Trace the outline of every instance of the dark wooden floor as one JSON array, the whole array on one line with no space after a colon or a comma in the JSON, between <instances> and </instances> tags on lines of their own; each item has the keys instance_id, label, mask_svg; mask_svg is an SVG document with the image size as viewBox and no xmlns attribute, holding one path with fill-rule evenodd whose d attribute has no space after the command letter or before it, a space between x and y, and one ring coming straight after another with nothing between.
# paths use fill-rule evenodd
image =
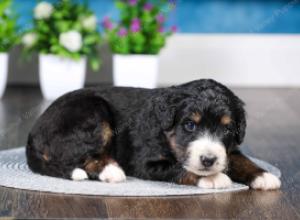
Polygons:
<instances>
[{"instance_id":1,"label":"dark wooden floor","mask_svg":"<svg viewBox=\"0 0 300 220\"><path fill-rule=\"evenodd\" d=\"M264 219L300 219L300 89L234 89L237 93L247 103L248 119L248 133L243 147L244 151L250 155L269 161L279 167L283 174L282 180L283 184L282 189L278 191L264 192L251 190L235 193L214 194L197 196L138 198L126 198L91 196L68 196L56 194L33 192L0 187L0 217L33 218L58 218L62 217L85 218L99 217L106 218L241 218ZM24 145L27 134L35 119L48 104L42 100L39 89L35 88L8 88L4 98L0 103L0 149L6 149Z\"/></svg>"}]
</instances>

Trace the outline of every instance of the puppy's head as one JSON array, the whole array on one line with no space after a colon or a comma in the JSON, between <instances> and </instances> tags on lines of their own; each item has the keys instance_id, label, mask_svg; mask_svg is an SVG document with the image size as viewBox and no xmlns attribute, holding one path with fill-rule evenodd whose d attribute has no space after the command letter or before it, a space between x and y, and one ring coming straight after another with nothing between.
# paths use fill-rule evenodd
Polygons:
<instances>
[{"instance_id":1,"label":"puppy's head","mask_svg":"<svg viewBox=\"0 0 300 220\"><path fill-rule=\"evenodd\" d=\"M243 102L228 89L222 85L212 80L202 80L197 82L194 86L190 85L176 88L171 92L162 96L157 104L156 113L159 121L169 143L169 146L176 158L186 170L202 176L208 176L222 171L226 168L227 162L227 153L238 146L243 140L245 133L246 123Z\"/></svg>"}]
</instances>

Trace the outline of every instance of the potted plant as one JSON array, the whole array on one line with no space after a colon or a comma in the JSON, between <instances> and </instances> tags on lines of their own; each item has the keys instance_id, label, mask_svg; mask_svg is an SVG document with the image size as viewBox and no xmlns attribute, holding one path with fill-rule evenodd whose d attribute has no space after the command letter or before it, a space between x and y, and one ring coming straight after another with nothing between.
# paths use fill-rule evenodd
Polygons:
<instances>
[{"instance_id":1,"label":"potted plant","mask_svg":"<svg viewBox=\"0 0 300 220\"><path fill-rule=\"evenodd\" d=\"M8 59L9 55L8 54L10 49L16 44L18 39L17 30L17 18L12 12L11 8L12 0L3 0L1 1L0 2L0 98L2 97L5 90L7 80L8 68Z\"/></svg>"},{"instance_id":2,"label":"potted plant","mask_svg":"<svg viewBox=\"0 0 300 220\"><path fill-rule=\"evenodd\" d=\"M99 68L100 62L98 55L97 47L100 42L100 35L97 29L97 19L93 12L88 8L87 4L81 4L75 1L67 0L60 0L53 4L44 1L37 4L34 10L33 28L24 34L22 40L25 52L39 51L39 75L41 88L43 96L47 99L54 99L67 92L84 87L85 80L86 62L88 59L91 66L95 70Z\"/></svg>"},{"instance_id":3,"label":"potted plant","mask_svg":"<svg viewBox=\"0 0 300 220\"><path fill-rule=\"evenodd\" d=\"M120 21L117 23L113 23L109 16L104 18L103 25L109 45L114 54L113 57L113 75L114 85L119 86L128 86L150 88L156 87L158 75L158 55L161 49L165 46L166 38L172 34L176 29L175 25L165 32L164 25L167 11L163 10L168 2L166 1L156 1L150 2L146 0L120 0L115 3L120 10Z\"/></svg>"}]
</instances>

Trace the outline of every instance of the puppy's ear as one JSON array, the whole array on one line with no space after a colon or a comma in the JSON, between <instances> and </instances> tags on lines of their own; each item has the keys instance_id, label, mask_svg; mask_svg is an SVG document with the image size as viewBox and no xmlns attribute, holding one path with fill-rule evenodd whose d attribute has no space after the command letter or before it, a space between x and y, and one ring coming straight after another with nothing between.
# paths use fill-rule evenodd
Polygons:
<instances>
[{"instance_id":1,"label":"puppy's ear","mask_svg":"<svg viewBox=\"0 0 300 220\"><path fill-rule=\"evenodd\" d=\"M244 109L244 102L237 97L235 97L236 107L236 122L237 126L236 137L236 141L239 146L243 141L245 136L247 123L246 122L246 113Z\"/></svg>"},{"instance_id":2,"label":"puppy's ear","mask_svg":"<svg viewBox=\"0 0 300 220\"><path fill-rule=\"evenodd\" d=\"M155 115L162 128L162 129L166 131L171 129L173 127L175 118L176 110L176 99L174 99L175 95L176 94L164 94L154 99L154 104L153 102L154 107Z\"/></svg>"}]
</instances>

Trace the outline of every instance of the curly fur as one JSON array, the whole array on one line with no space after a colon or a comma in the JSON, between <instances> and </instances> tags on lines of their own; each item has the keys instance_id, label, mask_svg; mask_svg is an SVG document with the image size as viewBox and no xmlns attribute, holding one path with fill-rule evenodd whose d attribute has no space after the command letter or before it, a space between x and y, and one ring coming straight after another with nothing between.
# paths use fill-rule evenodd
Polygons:
<instances>
[{"instance_id":1,"label":"curly fur","mask_svg":"<svg viewBox=\"0 0 300 220\"><path fill-rule=\"evenodd\" d=\"M246 120L243 102L227 88L216 81L203 79L177 86L158 89L122 88L115 87L103 89L99 88L82 89L65 95L56 100L38 119L29 135L26 152L29 167L35 172L45 175L66 178L71 178L72 171L77 168L85 170L90 179L97 179L107 164L115 164L123 169L128 176L133 176L144 179L167 181L182 184L197 185L202 175L184 168L191 157L188 150L193 143L208 134L216 140L219 147L223 147L226 154L226 169L218 171L227 173L233 180L251 185L251 182L265 171L254 164L241 154L238 148L245 136ZM197 113L196 127L193 132L185 130L186 122L192 120L195 113ZM206 145L201 152L205 151L207 155L213 153ZM222 124L222 118L226 116L226 125ZM199 160L199 169L204 167Z\"/></svg>"}]
</instances>

